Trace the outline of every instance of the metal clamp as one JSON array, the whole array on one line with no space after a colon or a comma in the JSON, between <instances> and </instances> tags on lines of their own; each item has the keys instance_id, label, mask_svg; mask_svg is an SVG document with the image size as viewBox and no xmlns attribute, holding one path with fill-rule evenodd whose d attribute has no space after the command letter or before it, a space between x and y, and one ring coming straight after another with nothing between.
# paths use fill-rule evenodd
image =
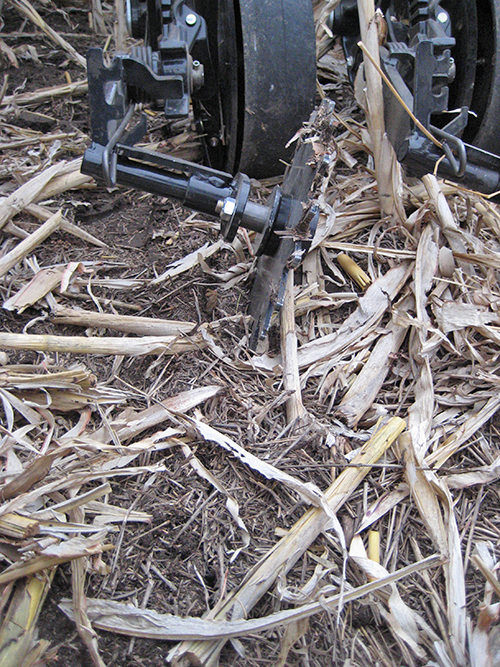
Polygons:
<instances>
[{"instance_id":1,"label":"metal clamp","mask_svg":"<svg viewBox=\"0 0 500 667\"><path fill-rule=\"evenodd\" d=\"M131 119L136 105L130 105L123 119L111 137L102 154L102 170L105 183L108 188L112 188L116 186L117 182L117 156L114 149L120 139L124 136L126 128Z\"/></svg>"},{"instance_id":2,"label":"metal clamp","mask_svg":"<svg viewBox=\"0 0 500 667\"><path fill-rule=\"evenodd\" d=\"M454 174L457 178L461 178L465 173L467 165L467 155L464 142L458 137L451 134L437 127L430 125L430 130L444 141L442 143L443 150L449 162ZM458 162L452 150L452 146L455 149L458 155Z\"/></svg>"}]
</instances>

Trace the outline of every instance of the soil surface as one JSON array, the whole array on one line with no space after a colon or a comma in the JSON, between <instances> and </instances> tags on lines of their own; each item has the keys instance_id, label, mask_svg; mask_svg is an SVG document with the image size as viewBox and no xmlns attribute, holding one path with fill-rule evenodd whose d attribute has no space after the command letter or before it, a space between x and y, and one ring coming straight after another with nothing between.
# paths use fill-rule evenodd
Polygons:
<instances>
[{"instance_id":1,"label":"soil surface","mask_svg":"<svg viewBox=\"0 0 500 667\"><path fill-rule=\"evenodd\" d=\"M304 512L293 496L278 495L257 474L243 475L241 466L221 455L220 449L206 443L194 452L238 500L253 542L259 545L259 552L242 553L229 569L229 558L242 541L235 525L228 517L224 498L195 474L177 450L162 457L169 473L133 482L112 482L111 503L151 514L151 525L130 524L110 537L117 550L107 558L110 574L89 573L86 595L129 602L179 616L202 616L256 564L260 552L274 543L274 530L290 527ZM150 287L149 280L162 273L168 265L218 238L218 225L164 198L121 188L111 192L96 184L89 190L78 190L57 199L67 218L108 245L104 251L59 231L36 250L41 267L70 262L98 262L98 277L143 280L145 287L121 292L96 287L96 294L105 307L109 298L111 312L201 323L246 313L251 283L241 283L227 291L198 267L171 283ZM331 451L309 432L287 439L280 386L270 387L257 374L250 384L247 375L232 372L228 383L223 369L213 369L213 358L203 351L157 360L151 357L125 359L116 373L112 358L72 355L71 360L81 360L99 379L133 391L137 411L200 384L224 385L224 392L203 408L213 425L267 459L286 453L283 464L305 481L316 480L322 487L330 482ZM2 39L20 55L18 68L6 66L4 71L9 76L7 93L30 92L83 78L83 71L7 3L3 12ZM51 641L48 665L87 667L93 663L74 626L58 608L60 600L71 596L70 565L59 567L39 621L39 637ZM31 119L21 112L6 118L13 127L50 133L74 133L83 142L74 153L64 141L54 158L71 160L81 154L90 133L88 99L86 95L73 99L66 97L36 106L35 112L48 117ZM171 643L134 639L100 631L99 648L106 665L153 667L163 665ZM106 40L90 32L86 8L36 3L40 15L83 54L90 45L103 46ZM229 643L222 655L221 665L275 665L279 651L281 630L239 641L236 651ZM42 312L35 306L21 314L3 313L3 330L19 332L29 324L29 333L82 334L79 328L36 321ZM321 628L331 620L319 617L312 621L308 641L314 665L330 664L332 649ZM206 261L218 273L235 263L234 252L229 249ZM240 339L246 329L238 321L224 332L229 344ZM255 617L275 611L275 601L269 596L254 609ZM30 363L40 358L33 352L10 354L10 363ZM70 305L92 308L92 298L84 292L69 299ZM242 413L262 413L253 433ZM151 138L165 142L169 140L168 128L159 129ZM290 655L287 664L302 664L300 647ZM0 185L6 195L14 184L5 176ZM265 198L270 191L262 186L256 197ZM26 230L36 223L27 217ZM278 340L276 331L271 331L271 341ZM155 462L150 456L143 465Z\"/></svg>"},{"instance_id":2,"label":"soil surface","mask_svg":"<svg viewBox=\"0 0 500 667\"><path fill-rule=\"evenodd\" d=\"M196 473L178 446L142 455L138 465L151 466L162 461L165 472L110 479L109 503L150 515L149 523L122 523L106 538L115 548L102 556L104 567L88 567L86 596L114 600L181 616L203 616L243 580L259 560L304 513L306 506L276 481L271 483L214 444L200 440L191 451L237 502L252 544L231 560L242 544L242 534L226 508L227 497ZM102 249L59 230L35 250L39 266L65 265L69 262L91 263L92 275L87 287L58 297L62 305L106 312L192 322L196 325L227 318L217 341L223 351L235 350L244 336L252 277L227 288L214 276L243 261L252 262L243 236L238 248L227 247L183 275L153 286L150 282L172 263L218 239L218 224L164 198L125 188L110 190L96 184L57 197L49 205L63 208L66 218L107 244ZM289 432L284 407L287 396L280 377L227 366L205 348L171 356L117 357L9 352L9 363L84 363L103 384L129 393L129 402L138 411L192 388L207 385L221 386L220 394L203 405L203 419L257 456L301 480L326 489L346 462L345 456L365 443L367 431L351 431L335 419L330 406L347 390L340 374L331 380L337 395L322 397L314 381L304 385L303 401L310 416L336 429L335 446L311 424ZM312 616L282 666L318 667L368 664L378 649L382 665L422 664L387 628L386 620L363 601L347 606L342 615L326 611ZM58 144L38 144L5 155L5 173L0 175L0 195L8 195L52 154L53 161L78 158L90 141L88 96L62 96L27 109L19 107L3 119L2 144L33 132L66 135ZM8 78L6 94L30 92L84 78L84 71L7 1L3 5L1 38L20 60L16 68L0 50L0 61ZM39 621L39 638L50 641L46 665L88 667L94 663L73 624L58 607L61 600L72 596L70 564L59 566ZM294 598L320 565L326 582L337 584L342 574L342 556L328 535L319 537L295 567L253 609L252 618L295 606ZM436 551L415 506L403 500L385 521L380 531L391 546L382 564L389 569L413 562ZM107 667L154 667L166 664L166 657L174 644L98 631L98 648ZM105 46L109 39L90 30L87 2L34 2L46 22L83 55L90 45ZM368 505L401 482L403 462L395 459L387 466L375 467L338 516L349 544ZM227 643L220 658L220 667L259 667L278 665L286 630L275 629ZM55 323L43 301L19 314L2 311L3 331L83 336L83 329ZM149 140L164 150L175 147L188 157L199 154L199 143L190 122L171 128L156 117ZM398 378L397 390L381 392L377 407L401 414L413 382L407 357L402 353L394 356L391 382ZM416 576L400 593L427 620L429 607L438 605ZM497 524L498 487L485 485L481 497L484 526ZM461 514L458 528L466 540L477 497L466 488L460 492ZM343 290L354 294L353 300L338 308L324 326L334 330L355 309L358 287L345 279ZM466 577L473 594L466 600L473 615L485 584L470 567ZM338 289L338 272L325 264L327 294ZM367 582L360 570L349 564L347 580L354 586ZM273 325L268 339L271 353L279 348L279 330ZM488 442L499 439L495 418L484 429ZM108 416L96 408L89 427L99 428ZM333 87L339 104L345 103L349 94L345 85ZM254 197L265 199L273 183L260 183ZM40 223L26 213L21 223L30 232ZM472 451L470 465L482 465L481 451ZM70 428L79 415L60 415ZM87 332L99 336L120 335L103 329ZM23 264L19 276L28 280L33 273ZM340 182L350 172L344 163L339 169ZM443 589L443 576L438 574L432 584ZM499 535L484 528L484 540ZM2 285L2 300L7 299L7 288ZM288 598L280 599L279 590L288 592ZM370 646L369 661L364 646Z\"/></svg>"}]
</instances>

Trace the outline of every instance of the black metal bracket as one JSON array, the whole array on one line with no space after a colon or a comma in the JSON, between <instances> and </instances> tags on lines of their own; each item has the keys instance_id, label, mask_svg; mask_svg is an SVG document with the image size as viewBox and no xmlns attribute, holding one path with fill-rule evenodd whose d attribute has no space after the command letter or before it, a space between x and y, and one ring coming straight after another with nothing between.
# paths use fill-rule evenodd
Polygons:
<instances>
[{"instance_id":1,"label":"black metal bracket","mask_svg":"<svg viewBox=\"0 0 500 667\"><path fill-rule=\"evenodd\" d=\"M308 194L315 172L311 155L311 144L306 145L307 150L299 151L285 179L283 188L276 185L265 206L250 200L250 178L240 173L235 176L193 163L136 147L114 142L105 147L95 143L85 152L82 171L100 180L113 179L113 183L128 186L175 199L187 207L219 218L221 222L221 233L230 242L235 239L239 226L258 233L255 249L259 262L250 311L253 322L250 346L253 350L268 331L273 310L281 308L283 299L284 279L289 268L295 268L300 264L312 241L319 217L319 209L309 202Z\"/></svg>"},{"instance_id":2,"label":"black metal bracket","mask_svg":"<svg viewBox=\"0 0 500 667\"><path fill-rule=\"evenodd\" d=\"M451 32L450 16L439 3L426 0L409 0L407 20L403 21L393 14L394 3L382 0L380 4L385 14L389 37L380 49L381 67L406 105L420 122L443 145L441 150L423 135L388 87L384 85L384 99L386 130L399 160L405 164L411 173L418 176L434 169L437 161L439 174L459 182L465 186L489 194L500 189L500 157L466 143L460 138L468 122L468 109L464 106L449 124L437 128L431 118L448 110L449 86L455 75L455 64L451 55L455 42ZM355 0L343 0L331 15L329 22L333 32L342 36L351 80L353 81L361 60L359 46L359 26L357 22L357 8Z\"/></svg>"},{"instance_id":3,"label":"black metal bracket","mask_svg":"<svg viewBox=\"0 0 500 667\"><path fill-rule=\"evenodd\" d=\"M441 143L445 159L433 143L422 135L413 124L409 122L409 131L403 141L395 144L399 159L408 166L414 175L433 170L439 161L439 173L474 189L488 193L497 192L500 184L500 157L466 144L460 137L468 122L468 107L463 107L455 118L443 128L436 127L431 121L432 116L447 111L449 95L448 86L455 77L455 64L450 52L456 42L451 33L451 23L446 11L439 4L423 0L411 0L410 4L410 25L407 38L408 43L391 43L387 45L390 56L385 59L383 49L381 61L390 79L395 76L395 69L388 67L392 57L399 61L395 68L408 82L408 55L412 61L410 66L413 77L408 96L412 103L410 107L416 117ZM393 102L387 115L388 131L394 135L394 105L399 103Z\"/></svg>"},{"instance_id":4,"label":"black metal bracket","mask_svg":"<svg viewBox=\"0 0 500 667\"><path fill-rule=\"evenodd\" d=\"M108 65L101 49L89 49L87 60L93 145L85 151L81 171L101 181L109 188L124 185L175 199L188 208L219 218L221 225L221 234L232 243L240 226L258 233L256 255L261 258L266 257L274 266L273 280L280 282L288 267L298 265L310 245L320 213L308 203L308 191L314 175L314 168L295 159L290 172L294 180L299 172L306 182L305 189L275 187L266 205L250 201L251 179L243 173L231 174L137 147L147 130L145 113L136 119L141 103L149 103L161 109L168 119L187 116L191 99L197 96L200 103L204 95L213 95L215 84L207 43L205 20L180 0L127 0L127 22L132 35L145 38L145 46L134 48L130 54L117 54ZM273 309L280 307L281 302L269 288L269 282L261 289L257 279L251 312L254 322L251 347L267 333ZM300 227L300 235L292 240L295 227Z\"/></svg>"}]
</instances>

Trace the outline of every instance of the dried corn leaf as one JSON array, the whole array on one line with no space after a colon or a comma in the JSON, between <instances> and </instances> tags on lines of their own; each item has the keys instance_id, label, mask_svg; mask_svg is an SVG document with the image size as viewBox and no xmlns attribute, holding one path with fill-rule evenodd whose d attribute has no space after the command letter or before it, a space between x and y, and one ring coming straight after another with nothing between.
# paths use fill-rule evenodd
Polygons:
<instances>
[{"instance_id":1,"label":"dried corn leaf","mask_svg":"<svg viewBox=\"0 0 500 667\"><path fill-rule=\"evenodd\" d=\"M345 593L343 597L339 595L329 596L319 602L312 603L290 610L273 613L266 617L249 620L212 620L196 618L182 618L168 614L160 614L151 610L142 609L111 600L87 599L89 618L97 628L132 636L162 640L209 640L228 639L232 637L241 637L257 632L261 632L307 618L327 607L334 608L341 600L346 603L363 597L370 593L421 570L435 566L441 559L437 556L431 556L426 559L397 571L380 580L359 587ZM71 602L64 599L59 606L66 615L73 619Z\"/></svg>"},{"instance_id":2,"label":"dried corn leaf","mask_svg":"<svg viewBox=\"0 0 500 667\"><path fill-rule=\"evenodd\" d=\"M500 406L500 396L492 396L483 407L476 412L472 412L470 416L454 433L449 436L431 453L426 458L426 464L432 467L440 468L444 464L454 452L458 450L462 444L468 440L496 413Z\"/></svg>"},{"instance_id":3,"label":"dried corn leaf","mask_svg":"<svg viewBox=\"0 0 500 667\"><path fill-rule=\"evenodd\" d=\"M105 550L109 550L112 546L103 544L103 539L107 531L101 531L90 537L75 537L67 540L56 545L51 545L42 550L40 554L34 556L28 560L13 564L0 573L0 584L4 584L45 570L49 570L58 565L79 558L86 556L90 556L101 553Z\"/></svg>"},{"instance_id":4,"label":"dried corn leaf","mask_svg":"<svg viewBox=\"0 0 500 667\"><path fill-rule=\"evenodd\" d=\"M395 299L406 282L409 268L408 264L404 263L389 271L370 286L363 297L359 301L359 305L357 309L340 327L336 332L301 346L298 352L299 369L321 362L325 362L325 367L314 368L314 374L322 373L336 363L340 354L345 350L352 351L361 340L375 328L384 314L391 305L391 301Z\"/></svg>"},{"instance_id":5,"label":"dried corn leaf","mask_svg":"<svg viewBox=\"0 0 500 667\"><path fill-rule=\"evenodd\" d=\"M498 314L489 311L485 308L474 304L464 303L460 303L453 301L444 301L436 310L436 319L441 329L445 334L469 327L482 327L487 324L493 323L497 325L500 324L500 319Z\"/></svg>"},{"instance_id":6,"label":"dried corn leaf","mask_svg":"<svg viewBox=\"0 0 500 667\"><path fill-rule=\"evenodd\" d=\"M296 493L305 502L323 510L338 538L342 549L345 550L345 539L342 528L335 514L330 508L326 497L317 486L310 482L304 483L250 453L231 439L211 427L198 419L189 420L189 422L204 439L216 443L236 456L246 465L250 467L268 479L277 481Z\"/></svg>"},{"instance_id":7,"label":"dried corn leaf","mask_svg":"<svg viewBox=\"0 0 500 667\"><path fill-rule=\"evenodd\" d=\"M62 270L53 268L47 268L39 271L23 288L13 295L3 303L3 308L10 311L16 311L19 315L27 308L33 305L43 298L53 290L60 284L62 276Z\"/></svg>"},{"instance_id":8,"label":"dried corn leaf","mask_svg":"<svg viewBox=\"0 0 500 667\"><path fill-rule=\"evenodd\" d=\"M320 507L309 510L267 554L236 590L232 591L218 606L214 619L225 619L230 612L234 620L246 616L255 604L272 585L280 571L287 573L317 537L328 526L329 516ZM375 433L352 461L352 467L346 468L324 494L331 512L336 513L368 472L370 465L376 462L398 437L405 428L404 420L393 418L388 424ZM214 664L225 642L209 643L182 644L171 653L171 658L186 654L193 655L203 663Z\"/></svg>"},{"instance_id":9,"label":"dried corn leaf","mask_svg":"<svg viewBox=\"0 0 500 667\"><path fill-rule=\"evenodd\" d=\"M243 545L235 550L230 559L231 564L235 560L241 551L249 546L250 542L250 536L245 524L241 518L239 511L239 505L235 499L224 487L214 474L209 471L194 455L188 444L181 444L181 449L183 453L196 473L211 484L221 493L226 497L226 507L229 513L241 531Z\"/></svg>"},{"instance_id":10,"label":"dried corn leaf","mask_svg":"<svg viewBox=\"0 0 500 667\"><path fill-rule=\"evenodd\" d=\"M125 442L146 430L158 425L171 418L172 414L184 413L217 395L221 390L221 386L209 385L180 393L176 396L167 399L161 403L146 409L138 413L130 410L120 414L117 419L102 427L92 435L97 442L110 442L113 438L112 433L120 442Z\"/></svg>"},{"instance_id":11,"label":"dried corn leaf","mask_svg":"<svg viewBox=\"0 0 500 667\"><path fill-rule=\"evenodd\" d=\"M402 181L401 168L398 162L391 144L385 132L383 89L382 84L379 49L380 30L384 21L383 17L380 11L375 12L374 0L358 0L358 8L361 38L366 48L363 52L371 57L364 57L364 73L366 84L364 100L368 126L373 147L373 152L380 204L382 211L386 214L402 221L406 218L401 198L402 190Z\"/></svg>"},{"instance_id":12,"label":"dried corn leaf","mask_svg":"<svg viewBox=\"0 0 500 667\"><path fill-rule=\"evenodd\" d=\"M11 0L11 2L18 10L21 13L43 31L51 40L64 49L72 60L84 69L86 69L86 60L81 54L49 25L44 21L40 15L28 0Z\"/></svg>"},{"instance_id":13,"label":"dried corn leaf","mask_svg":"<svg viewBox=\"0 0 500 667\"><path fill-rule=\"evenodd\" d=\"M376 398L385 380L393 362L394 357L400 349L408 330L408 326L399 324L393 319L375 345L368 359L336 409L336 413L344 419L350 427L355 428L362 417L369 410ZM410 309L413 301L411 297L404 300L398 307L402 310Z\"/></svg>"},{"instance_id":14,"label":"dried corn leaf","mask_svg":"<svg viewBox=\"0 0 500 667\"><path fill-rule=\"evenodd\" d=\"M206 259L216 253L224 246L224 240L220 240L212 244L206 243L200 248L187 255L181 259L174 262L159 276L152 281L153 285L158 284L192 269Z\"/></svg>"},{"instance_id":15,"label":"dried corn leaf","mask_svg":"<svg viewBox=\"0 0 500 667\"><path fill-rule=\"evenodd\" d=\"M424 638L419 630L419 625L423 625L421 617L404 602L395 584L391 584L389 596L386 589L378 596L383 604L376 606L386 619L394 635L403 641L411 650L416 657L423 659L427 656L423 648ZM360 537L356 536L352 541L349 553L351 559L365 574L370 581L386 578L389 574L384 567L367 557ZM430 639L435 640L435 635Z\"/></svg>"}]
</instances>

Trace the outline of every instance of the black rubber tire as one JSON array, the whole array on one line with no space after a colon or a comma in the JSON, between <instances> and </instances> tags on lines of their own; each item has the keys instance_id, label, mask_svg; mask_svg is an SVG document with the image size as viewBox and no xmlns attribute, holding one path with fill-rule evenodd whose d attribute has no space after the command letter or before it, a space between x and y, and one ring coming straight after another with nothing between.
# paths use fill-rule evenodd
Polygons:
<instances>
[{"instance_id":1,"label":"black rubber tire","mask_svg":"<svg viewBox=\"0 0 500 667\"><path fill-rule=\"evenodd\" d=\"M316 47L311 0L240 0L244 53L245 91L242 146L238 169L246 173L252 173L258 177L282 172L285 166L279 161L286 156L285 146L313 110L316 84Z\"/></svg>"},{"instance_id":2,"label":"black rubber tire","mask_svg":"<svg viewBox=\"0 0 500 667\"><path fill-rule=\"evenodd\" d=\"M452 54L455 60L457 70L455 80L450 87L449 109L468 106L472 112L462 138L467 142L494 153L500 154L500 0L441 0L440 5L450 14L453 37L457 40Z\"/></svg>"},{"instance_id":3,"label":"black rubber tire","mask_svg":"<svg viewBox=\"0 0 500 667\"><path fill-rule=\"evenodd\" d=\"M316 85L316 50L312 4L311 0L196 0L195 7L206 19L212 60L218 75L218 100L203 101L203 107L214 117L220 113L223 123L223 146L211 146L216 141L213 135L207 142L208 159L213 167L234 173L241 171L255 178L272 176L284 172L284 160L291 158L292 150L286 150L285 146L313 110Z\"/></svg>"},{"instance_id":4,"label":"black rubber tire","mask_svg":"<svg viewBox=\"0 0 500 667\"><path fill-rule=\"evenodd\" d=\"M477 121L469 123L470 127L465 139L485 150L500 154L500 0L477 0L478 40L478 54L474 90L470 109L477 114Z\"/></svg>"}]
</instances>

